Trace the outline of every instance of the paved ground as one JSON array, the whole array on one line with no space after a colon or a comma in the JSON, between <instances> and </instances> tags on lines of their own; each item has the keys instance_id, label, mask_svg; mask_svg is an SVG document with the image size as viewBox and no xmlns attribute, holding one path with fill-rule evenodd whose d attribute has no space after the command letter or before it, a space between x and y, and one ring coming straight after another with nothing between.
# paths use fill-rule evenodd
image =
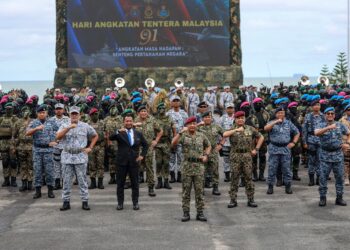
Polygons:
<instances>
[{"instance_id":1,"label":"paved ground","mask_svg":"<svg viewBox=\"0 0 350 250\"><path fill-rule=\"evenodd\" d=\"M58 211L61 204L60 193L56 191L57 199L48 199L46 195L47 189L43 189L43 198L39 200L32 200L32 193L19 193L16 188L0 188L0 249L146 249L287 249L350 249L350 207L339 207L334 205L335 194L333 180L329 183L330 190L327 207L323 208L318 207L318 194L317 187L307 187L306 169L302 168L302 182L297 182L293 187L294 194L286 195L283 188L275 188L275 193L270 196L266 195L266 183L257 183L255 199L259 206L257 209L247 207L244 191L240 190L238 200L239 204L237 208L227 209L228 197L228 183L220 183L221 196L213 197L207 189L205 198L206 202L205 213L209 219L207 223L194 221L195 215L194 203L192 203L191 221L186 223L180 221L182 215L181 204L181 188L180 184L173 185L173 190L156 190L157 197L151 198L147 196L145 185L142 185L140 196L140 211L132 211L130 199L130 190L126 190L126 203L123 211L116 211L115 185L105 184L106 190L93 190L90 195L90 203L92 210L89 212L81 210L81 205L77 188L73 190L72 209L65 212ZM345 199L349 197L349 187L346 187Z\"/></svg>"}]
</instances>

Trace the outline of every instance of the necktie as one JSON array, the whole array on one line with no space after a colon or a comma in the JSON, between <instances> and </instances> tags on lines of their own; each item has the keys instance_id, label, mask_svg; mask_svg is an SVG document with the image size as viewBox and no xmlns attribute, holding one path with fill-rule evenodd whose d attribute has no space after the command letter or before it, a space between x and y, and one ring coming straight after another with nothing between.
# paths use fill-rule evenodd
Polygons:
<instances>
[{"instance_id":1,"label":"necktie","mask_svg":"<svg viewBox=\"0 0 350 250\"><path fill-rule=\"evenodd\" d=\"M128 139L129 141L129 143L132 147L132 141L131 134L131 130L127 130Z\"/></svg>"}]
</instances>

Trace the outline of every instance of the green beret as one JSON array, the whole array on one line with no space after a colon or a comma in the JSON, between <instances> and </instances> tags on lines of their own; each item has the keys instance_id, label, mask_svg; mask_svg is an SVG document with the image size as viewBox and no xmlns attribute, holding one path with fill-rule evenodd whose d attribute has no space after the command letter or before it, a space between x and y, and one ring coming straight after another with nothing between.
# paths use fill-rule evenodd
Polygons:
<instances>
[{"instance_id":1,"label":"green beret","mask_svg":"<svg viewBox=\"0 0 350 250\"><path fill-rule=\"evenodd\" d=\"M157 109L165 109L165 104L162 102L160 102L157 107Z\"/></svg>"},{"instance_id":2,"label":"green beret","mask_svg":"<svg viewBox=\"0 0 350 250\"><path fill-rule=\"evenodd\" d=\"M201 116L202 118L210 115L211 117L211 111L208 111L204 112Z\"/></svg>"},{"instance_id":3,"label":"green beret","mask_svg":"<svg viewBox=\"0 0 350 250\"><path fill-rule=\"evenodd\" d=\"M134 115L134 111L131 109L125 109L122 114L122 117L131 116L133 117Z\"/></svg>"},{"instance_id":4,"label":"green beret","mask_svg":"<svg viewBox=\"0 0 350 250\"><path fill-rule=\"evenodd\" d=\"M7 108L13 108L13 103L11 102L7 102L9 103L6 103L4 107Z\"/></svg>"}]
</instances>

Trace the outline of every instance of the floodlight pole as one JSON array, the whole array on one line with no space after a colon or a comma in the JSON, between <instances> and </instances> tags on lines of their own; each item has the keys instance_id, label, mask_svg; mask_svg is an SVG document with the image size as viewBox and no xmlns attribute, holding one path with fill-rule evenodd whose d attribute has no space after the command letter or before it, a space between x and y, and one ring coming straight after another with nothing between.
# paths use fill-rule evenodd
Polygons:
<instances>
[{"instance_id":1,"label":"floodlight pole","mask_svg":"<svg viewBox=\"0 0 350 250\"><path fill-rule=\"evenodd\" d=\"M350 84L350 52L350 0L348 0L347 3L347 19L348 17L347 24L347 84Z\"/></svg>"}]
</instances>

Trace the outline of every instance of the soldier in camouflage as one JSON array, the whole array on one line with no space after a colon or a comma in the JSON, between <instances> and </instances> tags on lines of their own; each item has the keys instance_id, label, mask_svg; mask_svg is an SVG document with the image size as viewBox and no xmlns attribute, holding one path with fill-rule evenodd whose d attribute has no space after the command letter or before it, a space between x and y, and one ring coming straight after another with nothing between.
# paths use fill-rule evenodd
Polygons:
<instances>
[{"instance_id":1,"label":"soldier in camouflage","mask_svg":"<svg viewBox=\"0 0 350 250\"><path fill-rule=\"evenodd\" d=\"M63 205L59 210L64 211L70 209L70 202L72 183L74 175L76 174L79 186L82 203L82 210L90 210L88 203L88 184L86 175L88 159L88 154L92 152L98 139L98 135L94 128L86 123L79 121L80 117L79 113L80 109L76 106L72 106L70 109L70 121L61 125L56 136L61 142L63 149L61 157L63 181L62 197ZM87 142L90 140L90 144Z\"/></svg>"},{"instance_id":2,"label":"soldier in camouflage","mask_svg":"<svg viewBox=\"0 0 350 250\"><path fill-rule=\"evenodd\" d=\"M231 161L231 185L229 194L231 199L229 205L228 203L228 208L232 208L237 206L237 200L238 184L240 175L243 175L245 182L246 193L248 200L247 206L252 207L257 207L257 205L254 201L254 185L252 181L252 156L255 156L261 147L263 142L264 138L255 128L245 124L245 114L242 110L235 113L235 124L232 129L224 133L224 137L229 137L230 142L232 146L231 147L230 157Z\"/></svg>"},{"instance_id":3,"label":"soldier in camouflage","mask_svg":"<svg viewBox=\"0 0 350 250\"><path fill-rule=\"evenodd\" d=\"M17 165L15 159L15 128L12 126L18 121L17 117L13 115L14 110L12 101L5 105L5 114L0 117L0 150L3 168L4 183L1 185L4 187L12 186L13 187L17 187L16 179L17 171Z\"/></svg>"},{"instance_id":4,"label":"soldier in camouflage","mask_svg":"<svg viewBox=\"0 0 350 250\"><path fill-rule=\"evenodd\" d=\"M29 125L26 132L26 136L33 136L33 162L35 182L35 193L33 198L36 199L41 197L42 175L43 168L46 176L46 181L48 189L48 198L55 198L53 191L54 178L53 159L53 147L57 145L55 134L57 130L57 126L55 122L47 118L47 113L48 109L47 105L43 104L37 108L37 119L33 120Z\"/></svg>"},{"instance_id":5,"label":"soldier in camouflage","mask_svg":"<svg viewBox=\"0 0 350 250\"><path fill-rule=\"evenodd\" d=\"M204 187L209 188L213 187L212 194L215 195L221 195L218 188L219 180L219 157L218 152L221 150L225 140L222 136L224 131L220 126L213 123L212 115L210 111L208 111L203 114L203 124L199 127L198 131L202 133L207 137L210 142L212 150L208 157L208 161L205 164L205 171L204 178L205 176ZM210 185L212 181L212 186Z\"/></svg>"},{"instance_id":6,"label":"soldier in camouflage","mask_svg":"<svg viewBox=\"0 0 350 250\"><path fill-rule=\"evenodd\" d=\"M203 189L204 173L204 163L208 161L208 157L210 153L211 149L210 143L207 137L203 133L196 131L196 117L189 117L185 123L186 126L173 138L172 143L173 147L180 143L183 149L184 157L182 188L182 207L184 213L182 219L183 222L190 220L190 197L192 186L194 186L197 212L196 219L200 221L207 221L207 218L205 217L203 212L204 208Z\"/></svg>"},{"instance_id":7,"label":"soldier in camouflage","mask_svg":"<svg viewBox=\"0 0 350 250\"><path fill-rule=\"evenodd\" d=\"M155 182L154 178L153 159L154 149L157 144L162 136L163 131L159 124L154 117L149 114L145 106L141 105L138 109L138 116L135 120L134 126L138 127L142 133L147 142L150 146L146 156L141 163L141 167L146 171L146 181L148 185L148 195L152 197L156 196L154 189Z\"/></svg>"},{"instance_id":8,"label":"soldier in camouflage","mask_svg":"<svg viewBox=\"0 0 350 250\"><path fill-rule=\"evenodd\" d=\"M349 181L350 173L350 148L349 148L344 151L344 183L347 187L348 186L350 185ZM349 130L350 130L350 104L349 104L344 108L345 114L339 121ZM346 139L347 139L344 135L343 137L343 143L346 143Z\"/></svg>"},{"instance_id":9,"label":"soldier in camouflage","mask_svg":"<svg viewBox=\"0 0 350 250\"><path fill-rule=\"evenodd\" d=\"M31 136L26 136L26 130L29 124L32 120L30 117L30 112L27 108L23 113L23 118L18 120L16 126L16 145L19 163L20 165L20 173L22 181L22 185L18 191L23 192L27 190L31 191L33 186L33 163L32 161L33 157L32 150L33 140Z\"/></svg>"},{"instance_id":10,"label":"soldier in camouflage","mask_svg":"<svg viewBox=\"0 0 350 250\"><path fill-rule=\"evenodd\" d=\"M172 189L169 183L169 165L170 151L171 141L173 137L176 133L175 125L171 119L171 118L165 115L165 103L159 103L157 107L157 114L156 118L163 132L162 136L159 141L155 147L156 171L157 178L158 182L156 188L157 189L163 188L168 189ZM164 185L162 184L164 179Z\"/></svg>"},{"instance_id":11,"label":"soldier in camouflage","mask_svg":"<svg viewBox=\"0 0 350 250\"><path fill-rule=\"evenodd\" d=\"M91 183L88 189L95 189L96 187L99 189L104 189L103 181L104 175L104 159L105 137L104 132L105 126L103 120L99 120L99 112L97 108L92 108L89 113L90 119L88 123L95 130L98 135L98 139L94 148L89 155L89 160L88 164ZM98 179L98 182L96 186L96 179Z\"/></svg>"}]
</instances>

